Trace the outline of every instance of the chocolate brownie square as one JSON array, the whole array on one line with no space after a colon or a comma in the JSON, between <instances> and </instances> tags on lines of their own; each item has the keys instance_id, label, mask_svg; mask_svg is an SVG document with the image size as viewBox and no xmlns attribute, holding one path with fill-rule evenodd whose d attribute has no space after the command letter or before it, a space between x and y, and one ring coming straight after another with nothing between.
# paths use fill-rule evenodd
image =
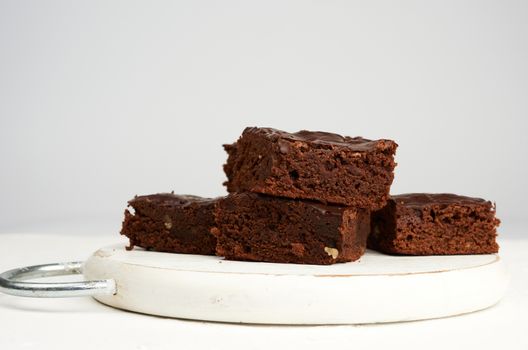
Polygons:
<instances>
[{"instance_id":1,"label":"chocolate brownie square","mask_svg":"<svg viewBox=\"0 0 528 350\"><path fill-rule=\"evenodd\" d=\"M373 210L383 207L388 198L390 186L393 180L394 156L397 144L390 140L369 140L359 137L348 137L330 133L305 131L290 133L269 128L250 127L245 129L237 142L230 145L223 145L229 157L224 167L228 180L225 184L229 193L246 191L290 198L314 200L324 203L338 204Z\"/></svg>"},{"instance_id":2,"label":"chocolate brownie square","mask_svg":"<svg viewBox=\"0 0 528 350\"><path fill-rule=\"evenodd\" d=\"M127 236L130 241L130 246L126 249L132 249L135 245L150 250L162 252L215 255L216 237L209 232L214 224L214 215L213 210L217 199L204 198L190 195L176 195L172 193L163 193L136 197L127 203L134 209L134 214L127 209L122 227L121 234Z\"/></svg>"},{"instance_id":3,"label":"chocolate brownie square","mask_svg":"<svg viewBox=\"0 0 528 350\"><path fill-rule=\"evenodd\" d=\"M498 252L498 245L496 241L496 229L500 222L495 216L495 206L491 202L478 198L473 198L451 194L436 194L414 193L392 196L384 208L372 213L371 232L368 241L369 248L390 254L413 255L487 254Z\"/></svg>"},{"instance_id":4,"label":"chocolate brownie square","mask_svg":"<svg viewBox=\"0 0 528 350\"><path fill-rule=\"evenodd\" d=\"M281 263L316 264L329 264L359 260L366 248L366 241L370 228L370 216L368 211L350 207L332 206L310 201L293 200L248 193L235 193L219 200L215 212L216 226L212 231L217 237L217 254L231 260L259 261Z\"/></svg>"}]
</instances>

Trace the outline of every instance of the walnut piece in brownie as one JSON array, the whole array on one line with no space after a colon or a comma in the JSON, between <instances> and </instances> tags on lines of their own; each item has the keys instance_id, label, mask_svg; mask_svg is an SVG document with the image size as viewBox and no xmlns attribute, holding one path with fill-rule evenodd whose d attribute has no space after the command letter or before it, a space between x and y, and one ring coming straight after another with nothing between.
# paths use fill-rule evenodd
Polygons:
<instances>
[{"instance_id":1,"label":"walnut piece in brownie","mask_svg":"<svg viewBox=\"0 0 528 350\"><path fill-rule=\"evenodd\" d=\"M217 199L211 199L188 195L177 195L169 193L141 196L137 196L127 203L135 210L133 215L129 210L125 210L125 217L122 227L121 234L127 236L130 241L130 246L126 249L131 249L135 246L139 246L149 250L164 252L210 255L215 255L216 239L210 231L214 224L214 217L213 210Z\"/></svg>"},{"instance_id":2,"label":"walnut piece in brownie","mask_svg":"<svg viewBox=\"0 0 528 350\"><path fill-rule=\"evenodd\" d=\"M371 232L368 241L368 247L385 253L407 255L441 255L464 254L482 254L497 253L499 248L496 242L496 229L500 222L495 216L495 205L483 199L466 197L452 194L435 194L415 193L392 196L384 208L372 213Z\"/></svg>"},{"instance_id":3,"label":"walnut piece in brownie","mask_svg":"<svg viewBox=\"0 0 528 350\"><path fill-rule=\"evenodd\" d=\"M357 137L344 137L333 133L304 131L289 133L270 128L261 128L251 127L245 129L237 142L230 145L223 145L229 157L224 167L228 180L225 184L229 193L246 191L290 198L314 200L326 203L338 204L373 210L383 207L388 198L390 186L393 180L394 156L397 146L396 142L389 140L379 140L373 141Z\"/></svg>"},{"instance_id":4,"label":"walnut piece in brownie","mask_svg":"<svg viewBox=\"0 0 528 350\"><path fill-rule=\"evenodd\" d=\"M366 241L370 228L370 216L367 210L345 207L324 205L316 202L286 199L247 192L231 194L219 200L215 212L216 226L212 231L217 237L217 255L222 256L229 260L240 260L282 263L317 264L329 264L358 260L366 249Z\"/></svg>"}]
</instances>

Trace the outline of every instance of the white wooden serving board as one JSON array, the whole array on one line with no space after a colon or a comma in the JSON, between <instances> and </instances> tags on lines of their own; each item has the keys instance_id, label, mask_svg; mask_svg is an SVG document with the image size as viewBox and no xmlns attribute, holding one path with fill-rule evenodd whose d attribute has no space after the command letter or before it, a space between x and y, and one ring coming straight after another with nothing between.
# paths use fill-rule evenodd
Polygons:
<instances>
[{"instance_id":1,"label":"white wooden serving board","mask_svg":"<svg viewBox=\"0 0 528 350\"><path fill-rule=\"evenodd\" d=\"M274 324L354 324L392 322L435 318L462 314L490 307L501 299L506 290L508 275L498 255L431 256L425 257L391 256L369 251L358 261L327 266L226 261L219 257L209 256L162 253L140 250L126 251L123 245L114 245L97 250L86 262L83 270L86 280L115 278L117 285L117 294L109 296L105 295L95 297L100 302L118 308L147 314L188 319L243 323Z\"/></svg>"}]
</instances>

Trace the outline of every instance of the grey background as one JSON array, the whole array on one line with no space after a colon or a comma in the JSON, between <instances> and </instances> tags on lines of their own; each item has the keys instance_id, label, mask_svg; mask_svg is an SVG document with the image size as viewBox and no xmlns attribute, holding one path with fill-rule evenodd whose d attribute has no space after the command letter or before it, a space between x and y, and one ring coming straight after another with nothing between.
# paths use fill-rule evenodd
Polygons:
<instances>
[{"instance_id":1,"label":"grey background","mask_svg":"<svg viewBox=\"0 0 528 350\"><path fill-rule=\"evenodd\" d=\"M528 1L518 1L52 1L1 1L0 8L0 233L53 223L78 221L81 226L107 221L117 230L127 200L134 195L168 191L213 196L224 194L222 165L226 157L220 144L234 142L245 126L270 126L291 131L311 129L372 138L390 138L399 142L396 176L392 192L452 192L496 200L499 214L505 224L526 219L528 83Z\"/></svg>"}]
</instances>

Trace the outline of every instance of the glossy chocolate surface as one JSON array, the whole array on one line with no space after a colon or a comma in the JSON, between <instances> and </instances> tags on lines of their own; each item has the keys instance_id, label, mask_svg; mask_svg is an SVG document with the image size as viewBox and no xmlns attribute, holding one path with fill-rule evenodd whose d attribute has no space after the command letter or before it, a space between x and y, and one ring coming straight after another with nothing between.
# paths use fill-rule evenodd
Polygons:
<instances>
[{"instance_id":1,"label":"glossy chocolate surface","mask_svg":"<svg viewBox=\"0 0 528 350\"><path fill-rule=\"evenodd\" d=\"M455 204L463 205L482 204L489 201L479 198L475 198L453 194L445 193L407 193L409 194L392 195L391 197L397 204L401 204L410 207L422 207L436 204L441 205L457 205Z\"/></svg>"},{"instance_id":2,"label":"glossy chocolate surface","mask_svg":"<svg viewBox=\"0 0 528 350\"><path fill-rule=\"evenodd\" d=\"M170 206L179 207L183 207L188 206L192 204L201 205L205 205L213 203L216 200L213 198L207 198L191 195L177 195L173 193L160 193L156 194L140 196L136 196L128 202L131 205L141 202L146 202L153 203L157 205L161 205L166 207Z\"/></svg>"},{"instance_id":3,"label":"glossy chocolate surface","mask_svg":"<svg viewBox=\"0 0 528 350\"><path fill-rule=\"evenodd\" d=\"M334 146L346 147L358 152L394 147L395 142L391 140L387 140L383 139L379 140L371 140L360 137L354 137L344 136L333 133L318 131L312 131L302 130L298 132L291 133L271 128L265 128L249 127L244 130L243 134L250 133L261 134L273 140L281 140L306 142L317 145ZM285 143L281 143L281 150L286 154L288 145Z\"/></svg>"}]
</instances>

